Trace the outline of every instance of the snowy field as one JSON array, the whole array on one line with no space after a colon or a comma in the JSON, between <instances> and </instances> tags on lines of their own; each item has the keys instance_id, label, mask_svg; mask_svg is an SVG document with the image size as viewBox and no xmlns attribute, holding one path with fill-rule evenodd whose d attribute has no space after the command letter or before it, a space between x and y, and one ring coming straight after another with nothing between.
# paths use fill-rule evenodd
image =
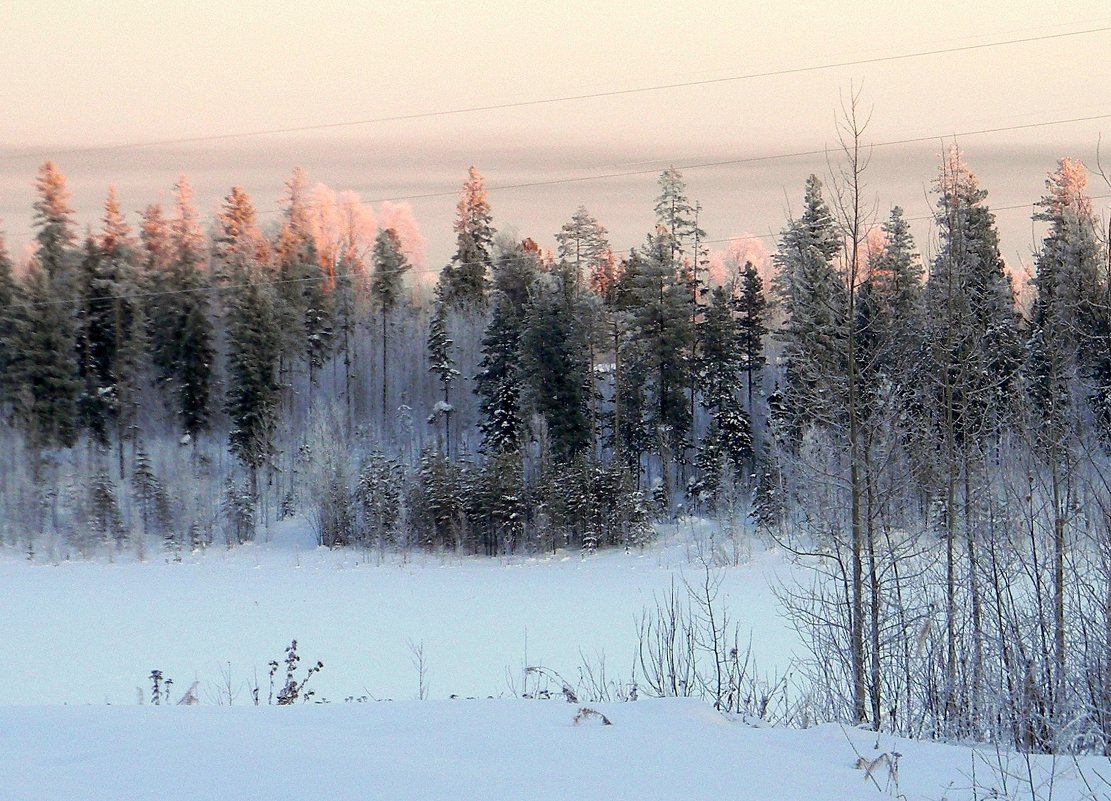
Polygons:
<instances>
[{"instance_id":1,"label":"snowy field","mask_svg":"<svg viewBox=\"0 0 1111 801\"><path fill-rule=\"evenodd\" d=\"M1040 762L953 746L916 743L826 725L803 731L756 727L720 716L704 703L681 699L595 705L613 724L606 727L594 715L575 723L580 704L516 698L537 682L523 668L538 664L575 680L580 664L604 665L611 681L631 676L637 617L674 583L703 576L696 555L707 550L705 528L665 529L660 543L645 551L492 560L431 555L402 557L316 549L303 528L277 529L271 542L185 557L179 564L157 557L28 564L13 553L0 558L4 602L0 636L10 651L0 689L0 798L4 801L324 798L329 799L763 799L945 798L1030 797L1025 777L1032 775L1042 798L1108 797L1098 774L1111 778L1107 762ZM799 641L780 615L771 587L798 575L781 554L752 544L739 565L725 568L720 601L751 639L761 672L788 670ZM309 684L323 704L254 707L248 687L257 681L266 696L268 664L296 637L304 666L321 659L325 668ZM174 680L174 700L196 681L198 706L139 706L139 697L149 698L152 668ZM898 774L882 759L869 778L855 763L899 752ZM414 700L422 692L413 646L423 647L427 702Z\"/></svg>"}]
</instances>

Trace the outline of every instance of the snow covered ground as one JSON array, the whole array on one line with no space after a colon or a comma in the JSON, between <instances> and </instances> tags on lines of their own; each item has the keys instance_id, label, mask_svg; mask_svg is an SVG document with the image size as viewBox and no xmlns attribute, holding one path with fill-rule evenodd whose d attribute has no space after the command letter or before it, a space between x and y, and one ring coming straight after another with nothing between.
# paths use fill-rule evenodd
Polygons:
<instances>
[{"instance_id":1,"label":"snow covered ground","mask_svg":"<svg viewBox=\"0 0 1111 801\"><path fill-rule=\"evenodd\" d=\"M762 799L946 798L1030 797L1023 778L1032 774L1043 798L1110 797L1111 766L1103 759L1084 763L1035 761L954 746L914 743L826 725L803 731L757 727L722 717L705 704L683 699L594 705L613 722L573 721L582 704L516 699L525 686L524 666L541 665L574 679L583 660L597 667L603 658L611 680L630 676L638 615L677 580L702 577L695 553L706 551L706 527L665 529L660 543L645 551L492 560L431 555L401 557L316 549L303 527L285 526L268 543L187 556L179 564L160 557L28 564L15 553L0 554L0 639L8 648L0 694L0 801L328 798L332 799ZM761 671L786 671L800 644L780 614L771 586L796 574L782 555L753 544L742 564L725 569L720 601L751 638ZM310 681L321 704L253 707L247 686L255 681L268 692L267 666L296 637L304 666L321 659L326 667ZM174 699L196 680L199 706L139 706L150 693L148 675L153 668L174 679ZM420 684L412 647L423 645L429 701L416 701ZM898 776L883 759L868 778L856 761L900 752ZM353 696L394 701L343 702Z\"/></svg>"},{"instance_id":2,"label":"snow covered ground","mask_svg":"<svg viewBox=\"0 0 1111 801\"><path fill-rule=\"evenodd\" d=\"M304 663L322 660L326 668L311 681L318 697L337 702L351 696L403 700L418 696L418 678L410 646L423 644L429 698L506 696L521 688L523 667L540 664L572 679L584 660L595 667L603 660L611 679L630 678L638 615L675 581L702 578L690 530L664 531L664 542L645 551L600 553L585 559L576 552L536 558L492 559L418 554L405 558L316 548L302 527L279 528L273 542L226 550L218 547L175 564L155 554L142 564L133 558L29 565L14 553L0 560L0 584L4 589L0 639L13 649L0 690L0 704L136 704L138 687L148 694L150 670L159 669L182 690L198 680L201 702L216 703L229 671L237 703L247 703L245 686L258 676L265 690L267 667L296 637ZM798 641L779 617L769 586L793 570L780 556L755 546L748 562L725 572L720 601L752 639L761 671L772 672L788 665Z\"/></svg>"},{"instance_id":3,"label":"snow covered ground","mask_svg":"<svg viewBox=\"0 0 1111 801\"><path fill-rule=\"evenodd\" d=\"M0 795L7 801L159 801L299 799L421 801L564 801L571 799L794 801L904 797L909 800L1031 797L1026 792L1009 795L990 769L996 757L956 747L882 739L876 752L874 736L827 725L803 731L755 728L726 720L700 702L673 700L602 705L597 708L613 722L608 727L593 718L575 726L577 707L560 701L462 700L256 707L0 707ZM1083 798L1083 782L1071 761L1054 767L1044 759L1032 767L1043 799ZM854 766L860 755L869 758L900 752L898 780L882 759L869 778ZM1017 790L1027 765L1012 760L1010 786ZM1111 778L1106 762L1091 761L1085 766L1091 782L1098 769ZM980 789L972 791L974 770Z\"/></svg>"}]
</instances>

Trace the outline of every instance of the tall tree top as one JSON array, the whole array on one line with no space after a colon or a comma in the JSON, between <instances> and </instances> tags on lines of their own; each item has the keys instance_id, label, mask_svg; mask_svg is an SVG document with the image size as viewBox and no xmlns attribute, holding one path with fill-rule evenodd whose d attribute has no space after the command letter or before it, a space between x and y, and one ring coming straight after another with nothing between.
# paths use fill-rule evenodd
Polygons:
<instances>
[{"instance_id":1,"label":"tall tree top","mask_svg":"<svg viewBox=\"0 0 1111 801\"><path fill-rule=\"evenodd\" d=\"M1037 220L1050 221L1060 217L1070 211L1079 217L1090 217L1093 213L1092 201L1087 194L1087 169L1081 161L1068 158L1063 158L1058 161L1058 169L1047 176L1046 183L1047 194L1036 204L1040 209L1033 217Z\"/></svg>"},{"instance_id":2,"label":"tall tree top","mask_svg":"<svg viewBox=\"0 0 1111 801\"><path fill-rule=\"evenodd\" d=\"M266 242L256 224L256 212L248 195L240 186L234 186L226 198L216 218L216 227L214 239L215 255L230 276L249 275L266 261Z\"/></svg>"},{"instance_id":3,"label":"tall tree top","mask_svg":"<svg viewBox=\"0 0 1111 801\"><path fill-rule=\"evenodd\" d=\"M461 195L457 205L457 215L454 225L454 231L461 236L466 233L471 236L477 248L486 245L487 249L492 243L493 232L491 228L492 217L485 184L485 179L473 164L469 169L467 179L464 183Z\"/></svg>"},{"instance_id":4,"label":"tall tree top","mask_svg":"<svg viewBox=\"0 0 1111 801\"><path fill-rule=\"evenodd\" d=\"M185 175L180 175L174 186L174 215L170 223L170 232L174 259L184 267L192 267L202 261L205 248L206 240L199 216L193 204L194 193Z\"/></svg>"},{"instance_id":5,"label":"tall tree top","mask_svg":"<svg viewBox=\"0 0 1111 801\"><path fill-rule=\"evenodd\" d=\"M670 258L675 261L689 252L688 247L693 250L697 240L705 237L705 232L698 227L698 218L699 208L691 203L687 195L685 182L680 171L673 165L661 173L658 179L661 194L656 198L655 209L658 231L667 239ZM693 253L695 259L700 258L700 254Z\"/></svg>"},{"instance_id":6,"label":"tall tree top","mask_svg":"<svg viewBox=\"0 0 1111 801\"><path fill-rule=\"evenodd\" d=\"M307 175L304 169L298 166L294 168L290 178L285 184L286 190L284 201L285 208L284 213L285 218L292 232L299 238L311 238L313 226L308 201Z\"/></svg>"},{"instance_id":7,"label":"tall tree top","mask_svg":"<svg viewBox=\"0 0 1111 801\"><path fill-rule=\"evenodd\" d=\"M120 210L117 194L116 186L110 186L105 201L103 223L103 227L99 240L99 246L104 253L111 258L116 257L126 258L130 253L134 252L135 244L131 228L125 220Z\"/></svg>"},{"instance_id":8,"label":"tall tree top","mask_svg":"<svg viewBox=\"0 0 1111 801\"><path fill-rule=\"evenodd\" d=\"M66 187L65 178L53 161L46 161L40 167L35 186L39 197L34 204L34 223L38 231L36 238L38 246L37 258L49 275L53 276L61 270L65 251L73 246L77 239L74 230L74 212L69 204L70 194Z\"/></svg>"}]
</instances>

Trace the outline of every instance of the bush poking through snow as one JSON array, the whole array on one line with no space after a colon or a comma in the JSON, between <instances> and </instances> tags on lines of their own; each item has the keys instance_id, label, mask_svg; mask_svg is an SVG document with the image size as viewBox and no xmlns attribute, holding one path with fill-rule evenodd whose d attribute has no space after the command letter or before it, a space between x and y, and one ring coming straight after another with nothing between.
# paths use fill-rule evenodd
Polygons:
<instances>
[{"instance_id":1,"label":"bush poking through snow","mask_svg":"<svg viewBox=\"0 0 1111 801\"><path fill-rule=\"evenodd\" d=\"M324 666L321 660L309 668L299 683L296 679L295 674L300 657L297 651L297 640L292 640L290 645L286 650L286 656L284 660L286 671L285 685L278 691L276 698L276 705L291 705L300 698L306 702L314 695L314 691L306 689L306 685L313 675L321 670ZM270 690L269 703L275 703L274 688L274 679L279 667L278 661L274 660L269 663Z\"/></svg>"},{"instance_id":2,"label":"bush poking through snow","mask_svg":"<svg viewBox=\"0 0 1111 801\"><path fill-rule=\"evenodd\" d=\"M581 707L576 714L573 720L573 725L578 726L592 719L599 720L603 726L609 726L613 724L605 715L592 708L586 707Z\"/></svg>"}]
</instances>

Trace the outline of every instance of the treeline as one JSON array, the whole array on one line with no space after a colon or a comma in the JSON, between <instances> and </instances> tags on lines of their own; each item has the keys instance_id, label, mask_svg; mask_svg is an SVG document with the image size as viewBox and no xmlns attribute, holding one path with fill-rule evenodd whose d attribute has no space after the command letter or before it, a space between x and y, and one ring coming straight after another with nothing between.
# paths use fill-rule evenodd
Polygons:
<instances>
[{"instance_id":1,"label":"treeline","mask_svg":"<svg viewBox=\"0 0 1111 801\"><path fill-rule=\"evenodd\" d=\"M148 207L136 235L109 194L101 227L79 238L61 173L49 162L39 172L35 253L20 273L0 254L0 381L3 417L0 487L5 542L29 551L164 546L169 550L248 541L278 518L303 514L327 546L450 548L485 554L637 544L650 535L650 521L693 511L757 525L823 575L810 591L788 591L787 603L813 647L822 715L918 735L1008 739L1028 749L1104 749L1111 743L1111 260L1082 164L1064 158L1049 177L1033 218L1044 230L1028 309L1018 309L986 193L954 148L944 156L935 182L934 255L924 264L899 207L877 224L867 207L862 132L849 112L842 127L843 158L828 182L807 178L800 211L780 233L771 287L752 263L732 264L713 279L700 212L674 167L661 173L653 228L639 247L617 254L601 224L581 206L556 235L555 252L496 233L482 178L472 167L456 207L456 251L432 287L415 280L412 222L376 228L350 197L338 212L295 171L276 224L263 227L247 194L235 187L205 232L182 178L171 210Z\"/></svg>"}]
</instances>

